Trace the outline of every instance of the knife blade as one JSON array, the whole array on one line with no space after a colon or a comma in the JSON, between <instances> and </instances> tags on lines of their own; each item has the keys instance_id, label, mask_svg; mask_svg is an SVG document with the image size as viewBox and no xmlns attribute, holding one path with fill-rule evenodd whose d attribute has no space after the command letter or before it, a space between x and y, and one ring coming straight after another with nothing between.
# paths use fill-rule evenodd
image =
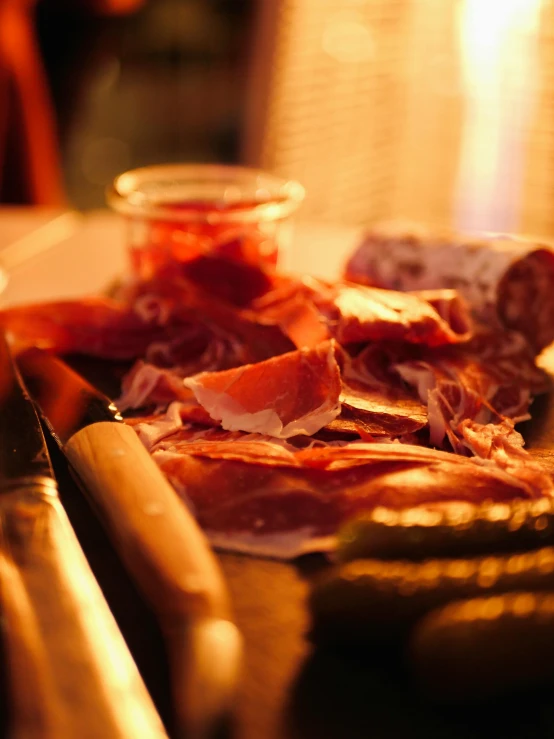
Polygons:
<instances>
[{"instance_id":1,"label":"knife blade","mask_svg":"<svg viewBox=\"0 0 554 739\"><path fill-rule=\"evenodd\" d=\"M197 738L214 736L231 710L241 662L242 639L231 618L229 597L218 563L196 522L131 428L124 423L114 403L60 360L38 349L31 349L18 356L18 364L30 393L105 525L109 535L124 564L152 607L162 631L169 661L176 722L184 736Z\"/></svg>"},{"instance_id":2,"label":"knife blade","mask_svg":"<svg viewBox=\"0 0 554 739\"><path fill-rule=\"evenodd\" d=\"M57 495L57 489L39 419L15 369L5 337L0 333L0 606L10 709L10 736L56 739L75 737L122 739L129 736L166 737L165 731L119 630L81 549Z\"/></svg>"},{"instance_id":3,"label":"knife blade","mask_svg":"<svg viewBox=\"0 0 554 739\"><path fill-rule=\"evenodd\" d=\"M38 417L32 403L20 383L11 359L11 355L5 338L0 334L0 440L0 489L5 490L27 483L50 485L55 489L54 477Z\"/></svg>"}]
</instances>

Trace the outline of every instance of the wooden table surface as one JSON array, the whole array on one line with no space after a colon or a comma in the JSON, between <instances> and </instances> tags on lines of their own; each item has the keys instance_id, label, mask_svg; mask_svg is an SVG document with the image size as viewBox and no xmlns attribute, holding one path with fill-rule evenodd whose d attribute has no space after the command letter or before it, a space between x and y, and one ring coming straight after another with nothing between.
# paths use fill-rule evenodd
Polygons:
<instances>
[{"instance_id":1,"label":"wooden table surface","mask_svg":"<svg viewBox=\"0 0 554 739\"><path fill-rule=\"evenodd\" d=\"M244 671L236 704L235 721L228 733L238 739L387 739L411 737L431 739L530 738L554 737L554 701L549 690L480 707L444 710L422 701L397 660L391 658L386 665L368 653L314 652L305 636L309 624L305 601L310 576L322 566L323 560L313 555L291 564L222 553L220 560L232 594L237 622L244 635L246 648ZM50 446L64 504L85 552L163 718L171 733L171 716L167 669L160 635L152 615L126 575L88 504L69 476L65 461L54 445ZM117 241L121 226L110 217L100 213L67 242L53 249L49 259L44 255L15 272L5 296L5 302L19 302L35 294L40 298L63 294L79 294L97 289L103 278L98 260L110 260L108 268L121 267L125 261L124 250ZM299 268L306 269L316 262L330 271L340 262L344 242L353 236L338 230L329 240L329 234L307 226L301 233L306 245L299 259ZM554 416L554 400L548 397L542 404L539 422L531 430L533 445L551 447ZM80 360L77 367L99 383L104 371L101 363L84 363ZM0 717L7 718L7 706L0 704Z\"/></svg>"}]
</instances>

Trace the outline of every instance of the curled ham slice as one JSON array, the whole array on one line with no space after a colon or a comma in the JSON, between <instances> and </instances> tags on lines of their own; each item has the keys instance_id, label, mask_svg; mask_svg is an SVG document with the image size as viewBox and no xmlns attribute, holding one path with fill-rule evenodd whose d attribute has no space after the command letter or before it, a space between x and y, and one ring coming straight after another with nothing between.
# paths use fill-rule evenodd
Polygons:
<instances>
[{"instance_id":1,"label":"curled ham slice","mask_svg":"<svg viewBox=\"0 0 554 739\"><path fill-rule=\"evenodd\" d=\"M320 293L328 288L320 282L312 278L305 276L300 279L287 276L276 281L272 290L256 299L249 308L264 320L274 322L293 343L298 348L313 348L323 341L332 338L324 315L317 308L315 299Z\"/></svg>"},{"instance_id":2,"label":"curled ham slice","mask_svg":"<svg viewBox=\"0 0 554 739\"><path fill-rule=\"evenodd\" d=\"M318 299L317 304L320 311L326 316L331 334L342 344L356 343L372 341L399 341L430 346L436 346L467 341L471 335L471 323L467 312L460 301L452 326L442 317L432 304L417 296L382 289L350 284L338 284L330 288L326 295Z\"/></svg>"},{"instance_id":3,"label":"curled ham slice","mask_svg":"<svg viewBox=\"0 0 554 739\"><path fill-rule=\"evenodd\" d=\"M257 432L280 438L287 438L301 434L312 435L339 415L341 384L339 367L335 358L336 347L333 341L323 343L314 349L296 351L258 363L220 372L203 373L184 380L185 386L193 391L198 401L224 429Z\"/></svg>"},{"instance_id":4,"label":"curled ham slice","mask_svg":"<svg viewBox=\"0 0 554 739\"><path fill-rule=\"evenodd\" d=\"M10 334L17 350L32 346L38 346L58 354L76 353L116 360L125 360L143 357L149 361L162 366L180 365L197 372L209 365L224 366L242 361L241 347L233 343L232 335L215 331L191 311L175 310L172 302L162 295L148 292L137 296L135 300L127 302L105 298L88 298L9 308L0 312L0 326Z\"/></svg>"},{"instance_id":5,"label":"curled ham slice","mask_svg":"<svg viewBox=\"0 0 554 739\"><path fill-rule=\"evenodd\" d=\"M216 424L207 412L197 401L192 391L183 385L183 380L168 370L161 369L139 361L123 380L121 397L117 401L117 406L122 411L154 405L158 408L168 406L167 412L174 411L171 417L175 420L179 418L183 421L211 426ZM179 416L175 415L177 408Z\"/></svg>"},{"instance_id":6,"label":"curled ham slice","mask_svg":"<svg viewBox=\"0 0 554 739\"><path fill-rule=\"evenodd\" d=\"M420 226L397 224L384 224L369 230L346 266L345 275L349 280L396 290L412 291L439 288L454 288L467 300L476 315L487 321L495 315L503 325L522 333L537 352L554 341L554 250L532 241L499 235L470 238L454 234L433 233Z\"/></svg>"},{"instance_id":7,"label":"curled ham slice","mask_svg":"<svg viewBox=\"0 0 554 739\"><path fill-rule=\"evenodd\" d=\"M173 402L164 414L155 414L140 418L131 418L126 420L127 424L133 426L143 445L149 450L166 436L170 436L183 427L183 422L181 414L183 404L177 402Z\"/></svg>"},{"instance_id":8,"label":"curled ham slice","mask_svg":"<svg viewBox=\"0 0 554 739\"><path fill-rule=\"evenodd\" d=\"M332 336L341 344L375 341L401 341L432 346L466 341L472 334L472 322L464 300L454 290L437 290L408 295L398 292L344 283L331 284L308 278L297 280L283 278L273 290L254 301L251 307L267 319L275 321L298 348L315 346L319 342Z\"/></svg>"}]
</instances>

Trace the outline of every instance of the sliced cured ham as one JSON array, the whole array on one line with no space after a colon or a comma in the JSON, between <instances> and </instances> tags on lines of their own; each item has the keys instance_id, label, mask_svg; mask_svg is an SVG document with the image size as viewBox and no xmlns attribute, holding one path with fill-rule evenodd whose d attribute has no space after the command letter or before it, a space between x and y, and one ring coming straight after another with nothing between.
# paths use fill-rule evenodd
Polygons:
<instances>
[{"instance_id":1,"label":"sliced cured ham","mask_svg":"<svg viewBox=\"0 0 554 739\"><path fill-rule=\"evenodd\" d=\"M185 322L199 324L205 327L214 335L228 341L228 351L232 358L226 366L258 361L290 351L295 348L293 343L273 320L265 318L248 309L242 309L203 290L193 283L182 278L167 277L162 273L154 279L126 286L120 293L120 299L133 307L160 303L163 307L164 323L168 325L181 324ZM173 364L182 363L177 356Z\"/></svg>"},{"instance_id":2,"label":"sliced cured ham","mask_svg":"<svg viewBox=\"0 0 554 739\"><path fill-rule=\"evenodd\" d=\"M11 336L13 345L17 350L35 346L57 353L80 353L112 359L132 359L145 353L150 344L160 338L160 327L157 322L147 321L138 313L115 300L94 297L80 300L70 300L9 308L0 312L0 326Z\"/></svg>"},{"instance_id":3,"label":"sliced cured ham","mask_svg":"<svg viewBox=\"0 0 554 739\"><path fill-rule=\"evenodd\" d=\"M166 405L175 400L188 401L193 395L191 391L184 386L181 378L170 370L157 367L139 359L124 377L122 383L121 394L117 401L118 408L123 411L148 407Z\"/></svg>"},{"instance_id":4,"label":"sliced cured ham","mask_svg":"<svg viewBox=\"0 0 554 739\"><path fill-rule=\"evenodd\" d=\"M340 398L342 408L340 417L357 421L365 432L377 436L387 436L391 438L397 438L415 432L427 425L428 418L426 406L415 397L400 391L395 392L392 388L386 391L380 388L372 388L352 380L348 383L343 382Z\"/></svg>"},{"instance_id":5,"label":"sliced cured ham","mask_svg":"<svg viewBox=\"0 0 554 739\"><path fill-rule=\"evenodd\" d=\"M163 439L153 450L153 456L178 491L192 508L213 544L223 549L286 559L308 552L332 549L337 528L352 515L380 506L398 508L454 502L480 503L484 500L506 501L518 498L532 498L551 493L552 482L541 489L492 463L406 444L353 443L342 446L323 446L293 451L267 440L259 441L252 435L237 439L209 442L201 431L195 439L188 430L185 438L178 433Z\"/></svg>"},{"instance_id":6,"label":"sliced cured ham","mask_svg":"<svg viewBox=\"0 0 554 739\"><path fill-rule=\"evenodd\" d=\"M131 302L106 298L88 298L9 308L0 312L0 326L11 335L16 349L38 346L58 354L76 353L116 360L127 360L141 357L162 366L188 365L193 373L209 366L224 366L243 361L242 346L231 334L217 331L192 310L175 310L172 301L166 296L146 291Z\"/></svg>"},{"instance_id":7,"label":"sliced cured ham","mask_svg":"<svg viewBox=\"0 0 554 739\"><path fill-rule=\"evenodd\" d=\"M332 336L341 344L375 341L401 341L432 346L466 341L471 336L472 324L468 310L463 300L452 290L436 290L414 295L344 283L332 284L306 278L302 281L290 279L283 280L271 291L254 302L252 308L261 315L278 323L297 347L312 347L320 341Z\"/></svg>"},{"instance_id":8,"label":"sliced cured ham","mask_svg":"<svg viewBox=\"0 0 554 739\"><path fill-rule=\"evenodd\" d=\"M462 303L458 303L458 310L452 325L442 317L431 303L415 295L409 295L395 291L350 284L338 284L329 289L326 295L317 300L317 306L327 320L331 334L341 344L359 343L373 341L401 341L417 344L424 344L430 347L467 341L471 334L471 323L467 312L462 315Z\"/></svg>"},{"instance_id":9,"label":"sliced cured ham","mask_svg":"<svg viewBox=\"0 0 554 739\"><path fill-rule=\"evenodd\" d=\"M329 287L314 279L307 277L300 279L287 276L274 281L273 289L253 302L249 308L264 320L276 323L297 348L313 348L323 341L331 338L331 333L325 317L318 308L316 304L318 296L323 292L327 291Z\"/></svg>"},{"instance_id":10,"label":"sliced cured ham","mask_svg":"<svg viewBox=\"0 0 554 739\"><path fill-rule=\"evenodd\" d=\"M386 224L369 231L347 264L345 274L349 280L396 290L413 291L440 288L454 288L468 301L476 315L487 320L495 315L504 326L521 332L538 352L554 340L554 250L535 242L504 236L487 236L471 238L458 235L433 233L422 227L399 224Z\"/></svg>"},{"instance_id":11,"label":"sliced cured ham","mask_svg":"<svg viewBox=\"0 0 554 739\"><path fill-rule=\"evenodd\" d=\"M295 351L266 361L221 372L200 374L185 380L185 385L193 391L198 401L224 429L262 433L279 438L287 438L301 434L310 435L318 431L339 414L341 385L339 367L335 358L335 345L333 341L321 343L316 349Z\"/></svg>"},{"instance_id":12,"label":"sliced cured ham","mask_svg":"<svg viewBox=\"0 0 554 739\"><path fill-rule=\"evenodd\" d=\"M134 428L139 438L147 449L149 451L159 442L164 438L174 434L183 427L183 421L181 416L182 404L178 402L173 402L169 407L165 413L155 414L148 416L127 419L126 423Z\"/></svg>"},{"instance_id":13,"label":"sliced cured ham","mask_svg":"<svg viewBox=\"0 0 554 739\"><path fill-rule=\"evenodd\" d=\"M118 408L123 411L148 407L164 408L169 405L179 409L179 417L184 421L210 426L217 425L207 412L197 401L192 391L183 384L183 380L169 370L161 369L143 362L139 361L123 379L121 396L117 401Z\"/></svg>"},{"instance_id":14,"label":"sliced cured ham","mask_svg":"<svg viewBox=\"0 0 554 739\"><path fill-rule=\"evenodd\" d=\"M406 383L417 389L421 401L427 405L431 444L442 447L446 436L454 452L467 454L467 446L460 438L458 427L466 419L483 424L509 419L516 423L529 418L529 406L534 396L546 390L549 385L547 377L537 366L526 342L517 333L481 333L463 350L453 349L423 353L420 358L396 363L395 369Z\"/></svg>"},{"instance_id":15,"label":"sliced cured ham","mask_svg":"<svg viewBox=\"0 0 554 739\"><path fill-rule=\"evenodd\" d=\"M406 352L400 347L393 345L370 344L354 358L343 352L341 358L342 389L341 396L341 413L335 423L337 431L339 422L342 427L356 433L364 439L384 437L391 439L403 438L418 431L427 425L428 418L426 404L420 400L415 390L405 383L394 369L395 365L406 356Z\"/></svg>"},{"instance_id":16,"label":"sliced cured ham","mask_svg":"<svg viewBox=\"0 0 554 739\"><path fill-rule=\"evenodd\" d=\"M311 299L301 293L297 293L278 305L265 309L261 314L266 320L269 318L277 323L282 331L292 342L299 349L316 347L321 342L327 340L332 336L326 321Z\"/></svg>"}]
</instances>

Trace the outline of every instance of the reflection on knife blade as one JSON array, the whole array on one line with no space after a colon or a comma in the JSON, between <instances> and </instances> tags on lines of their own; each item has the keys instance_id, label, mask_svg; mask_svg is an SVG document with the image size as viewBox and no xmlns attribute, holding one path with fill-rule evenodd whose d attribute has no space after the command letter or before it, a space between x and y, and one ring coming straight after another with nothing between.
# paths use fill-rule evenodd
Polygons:
<instances>
[{"instance_id":1,"label":"reflection on knife blade","mask_svg":"<svg viewBox=\"0 0 554 739\"><path fill-rule=\"evenodd\" d=\"M105 523L114 544L127 568L145 595L158 618L165 640L172 673L173 698L179 726L187 737L211 737L231 709L241 656L241 636L231 620L229 599L218 564L198 526L140 442L134 431L123 423L114 404L61 361L36 348L19 355L18 363L30 392Z\"/></svg>"},{"instance_id":2,"label":"reflection on knife blade","mask_svg":"<svg viewBox=\"0 0 554 739\"><path fill-rule=\"evenodd\" d=\"M53 474L38 417L25 391L19 381L12 363L10 352L4 337L0 333L0 440L0 490L19 484L23 479L40 481L44 479L53 481Z\"/></svg>"},{"instance_id":3,"label":"reflection on knife blade","mask_svg":"<svg viewBox=\"0 0 554 739\"><path fill-rule=\"evenodd\" d=\"M83 554L60 502L39 420L15 370L4 338L0 335L0 577L0 609L10 706L10 736L56 739L89 738L123 739L130 736L165 737L165 732L135 665Z\"/></svg>"}]
</instances>

